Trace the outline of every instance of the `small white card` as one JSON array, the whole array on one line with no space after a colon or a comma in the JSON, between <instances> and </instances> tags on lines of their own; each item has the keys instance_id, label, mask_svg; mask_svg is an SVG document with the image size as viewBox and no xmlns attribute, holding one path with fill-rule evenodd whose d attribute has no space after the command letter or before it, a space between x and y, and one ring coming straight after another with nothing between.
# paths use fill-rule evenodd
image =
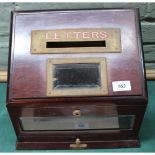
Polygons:
<instances>
[{"instance_id":1,"label":"small white card","mask_svg":"<svg viewBox=\"0 0 155 155\"><path fill-rule=\"evenodd\" d=\"M130 81L116 81L112 82L113 91L115 92L118 91L131 91L131 85Z\"/></svg>"}]
</instances>

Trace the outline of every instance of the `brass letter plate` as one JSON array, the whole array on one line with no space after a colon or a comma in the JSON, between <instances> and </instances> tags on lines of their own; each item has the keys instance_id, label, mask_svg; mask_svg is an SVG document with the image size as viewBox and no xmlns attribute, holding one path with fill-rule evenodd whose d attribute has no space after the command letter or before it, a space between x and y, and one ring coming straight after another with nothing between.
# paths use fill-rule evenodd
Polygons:
<instances>
[{"instance_id":1,"label":"brass letter plate","mask_svg":"<svg viewBox=\"0 0 155 155\"><path fill-rule=\"evenodd\" d=\"M106 95L108 94L107 81L107 73L106 62L106 58L61 58L53 59L51 58L47 60L47 96L97 96L101 96Z\"/></svg>"},{"instance_id":2,"label":"brass letter plate","mask_svg":"<svg viewBox=\"0 0 155 155\"><path fill-rule=\"evenodd\" d=\"M65 53L81 53L100 52L98 53L107 52L121 52L121 32L119 28L94 28L90 29L71 29L51 30L33 30L31 34L31 53L36 54L40 54Z\"/></svg>"}]
</instances>

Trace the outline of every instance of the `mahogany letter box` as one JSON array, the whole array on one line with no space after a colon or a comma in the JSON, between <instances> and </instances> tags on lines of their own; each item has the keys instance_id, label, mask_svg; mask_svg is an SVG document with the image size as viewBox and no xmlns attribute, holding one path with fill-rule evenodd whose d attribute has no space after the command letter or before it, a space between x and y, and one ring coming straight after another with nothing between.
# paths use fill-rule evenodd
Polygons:
<instances>
[{"instance_id":1,"label":"mahogany letter box","mask_svg":"<svg viewBox=\"0 0 155 155\"><path fill-rule=\"evenodd\" d=\"M146 83L145 78L141 40L139 25L138 9L99 9L97 10L78 10L34 11L21 11L12 13L12 18L10 44L9 67L7 103L7 107L17 136L17 149L78 149L101 148L138 147L139 143L138 135L146 107L147 103Z\"/></svg>"}]
</instances>

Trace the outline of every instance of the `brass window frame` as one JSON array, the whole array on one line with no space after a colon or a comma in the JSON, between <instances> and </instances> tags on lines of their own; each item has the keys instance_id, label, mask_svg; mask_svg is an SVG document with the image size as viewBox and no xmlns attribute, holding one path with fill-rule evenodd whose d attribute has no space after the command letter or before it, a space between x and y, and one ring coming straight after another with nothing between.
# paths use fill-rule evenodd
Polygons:
<instances>
[{"instance_id":1,"label":"brass window frame","mask_svg":"<svg viewBox=\"0 0 155 155\"><path fill-rule=\"evenodd\" d=\"M108 88L107 73L106 58L60 58L52 59L54 58L50 58L48 59L47 60L47 90L46 95L50 97L61 97L78 96L104 96L108 94ZM53 76L53 66L57 64L72 64L75 63L98 63L100 66L100 71L101 87L97 88L79 88L75 89L71 88L63 89L53 89L53 81L55 80Z\"/></svg>"}]
</instances>

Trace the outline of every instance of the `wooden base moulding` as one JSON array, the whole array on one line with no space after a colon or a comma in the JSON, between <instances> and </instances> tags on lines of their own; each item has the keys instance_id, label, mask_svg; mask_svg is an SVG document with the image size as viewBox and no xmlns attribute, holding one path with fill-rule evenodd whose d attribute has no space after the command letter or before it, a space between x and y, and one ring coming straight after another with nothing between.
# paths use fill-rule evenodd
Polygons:
<instances>
[{"instance_id":1,"label":"wooden base moulding","mask_svg":"<svg viewBox=\"0 0 155 155\"><path fill-rule=\"evenodd\" d=\"M140 147L140 145L139 140L135 139L131 140L120 140L104 141L95 141L83 142L87 144L87 148L85 148L86 149L94 149L99 148L97 149L105 148L103 149L114 148L131 148L129 147L135 148ZM19 142L17 141L16 145L16 149L19 150L45 150L60 149L60 145L62 150L65 149L84 149L84 148L70 148L70 144L72 143L66 142L59 142L59 146L57 143L47 142Z\"/></svg>"}]
</instances>

